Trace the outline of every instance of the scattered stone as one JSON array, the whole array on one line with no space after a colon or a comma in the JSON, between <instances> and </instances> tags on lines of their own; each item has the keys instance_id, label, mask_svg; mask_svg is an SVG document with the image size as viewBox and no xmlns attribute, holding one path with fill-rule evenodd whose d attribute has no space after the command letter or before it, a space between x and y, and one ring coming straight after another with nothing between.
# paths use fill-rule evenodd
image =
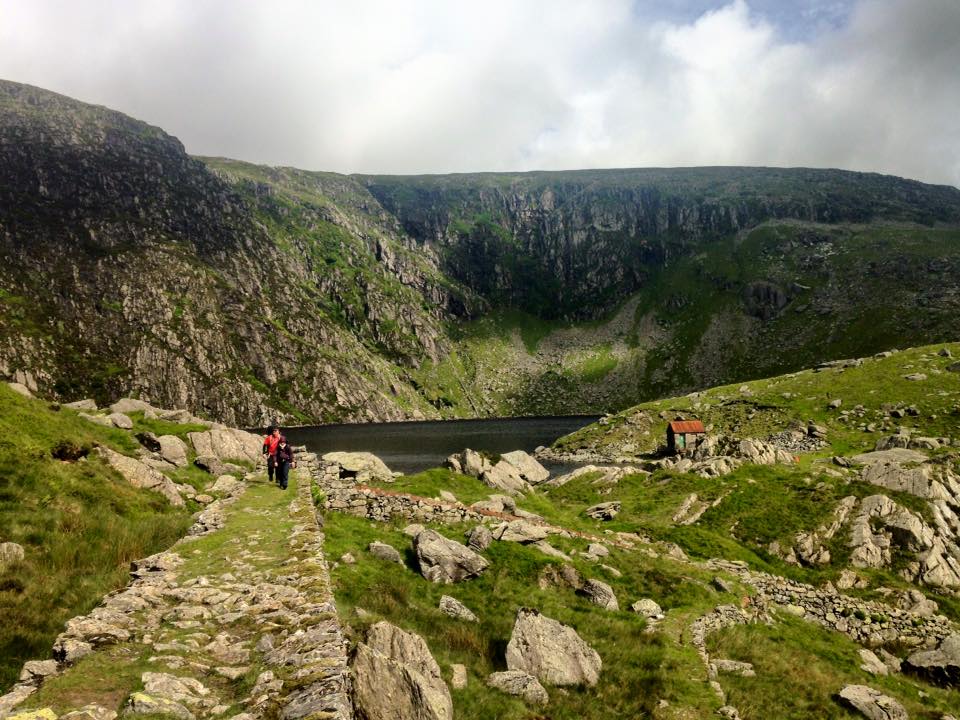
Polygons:
<instances>
[{"instance_id":1,"label":"scattered stone","mask_svg":"<svg viewBox=\"0 0 960 720\"><path fill-rule=\"evenodd\" d=\"M737 708L730 705L724 705L716 711L718 715L729 720L741 720L741 717Z\"/></svg>"},{"instance_id":2,"label":"scattered stone","mask_svg":"<svg viewBox=\"0 0 960 720\"><path fill-rule=\"evenodd\" d=\"M751 663L725 659L713 659L711 662L718 673L741 676L739 677L755 677L755 672L754 667Z\"/></svg>"},{"instance_id":3,"label":"scattered stone","mask_svg":"<svg viewBox=\"0 0 960 720\"><path fill-rule=\"evenodd\" d=\"M420 533L413 541L414 548L422 575L431 582L448 584L462 581L480 575L489 565L488 561L464 545L441 535L435 531L429 529Z\"/></svg>"},{"instance_id":4,"label":"scattered stone","mask_svg":"<svg viewBox=\"0 0 960 720\"><path fill-rule=\"evenodd\" d=\"M55 675L59 672L58 667L58 663L54 660L46 660L44 661L29 661L24 664L19 677L19 682L34 685L39 685L48 677Z\"/></svg>"},{"instance_id":5,"label":"scattered stone","mask_svg":"<svg viewBox=\"0 0 960 720\"><path fill-rule=\"evenodd\" d=\"M114 720L117 716L117 712L97 704L89 704L77 710L73 711L61 716L60 720Z\"/></svg>"},{"instance_id":6,"label":"scattered stone","mask_svg":"<svg viewBox=\"0 0 960 720\"><path fill-rule=\"evenodd\" d=\"M868 587L869 582L853 571L845 569L840 572L839 578L836 583L836 587L841 590L855 588L861 589Z\"/></svg>"},{"instance_id":7,"label":"scattered stone","mask_svg":"<svg viewBox=\"0 0 960 720\"><path fill-rule=\"evenodd\" d=\"M403 566L404 562L400 553L391 545L377 541L369 543L368 550L374 556L386 561L398 564Z\"/></svg>"},{"instance_id":8,"label":"scattered stone","mask_svg":"<svg viewBox=\"0 0 960 720\"><path fill-rule=\"evenodd\" d=\"M909 720L908 714L899 702L867 686L859 685L848 685L843 687L838 696L842 704L846 705L858 711L869 720Z\"/></svg>"},{"instance_id":9,"label":"scattered stone","mask_svg":"<svg viewBox=\"0 0 960 720\"><path fill-rule=\"evenodd\" d=\"M415 537L426 529L424 525L418 523L414 523L406 526L402 529L402 533L412 538Z\"/></svg>"},{"instance_id":10,"label":"scattered stone","mask_svg":"<svg viewBox=\"0 0 960 720\"><path fill-rule=\"evenodd\" d=\"M588 579L579 592L583 595L593 604L608 610L615 611L619 611L619 605L615 594L610 585L599 580L593 579Z\"/></svg>"},{"instance_id":11,"label":"scattered stone","mask_svg":"<svg viewBox=\"0 0 960 720\"><path fill-rule=\"evenodd\" d=\"M340 557L339 562L345 565L352 565L356 563L355 557L350 553L345 553Z\"/></svg>"},{"instance_id":12,"label":"scattered stone","mask_svg":"<svg viewBox=\"0 0 960 720\"><path fill-rule=\"evenodd\" d=\"M957 687L960 683L960 633L954 633L943 640L937 648L932 650L921 650L910 655L903 663L904 671L918 675L936 684L951 687Z\"/></svg>"},{"instance_id":13,"label":"scattered stone","mask_svg":"<svg viewBox=\"0 0 960 720\"><path fill-rule=\"evenodd\" d=\"M64 407L76 410L80 410L90 412L96 412L98 409L96 402L91 399L84 399L71 402L65 404Z\"/></svg>"},{"instance_id":14,"label":"scattered stone","mask_svg":"<svg viewBox=\"0 0 960 720\"><path fill-rule=\"evenodd\" d=\"M621 509L621 502L617 501L610 501L591 506L585 510L585 514L590 517L597 520L608 521L614 519L619 513Z\"/></svg>"},{"instance_id":15,"label":"scattered stone","mask_svg":"<svg viewBox=\"0 0 960 720\"><path fill-rule=\"evenodd\" d=\"M72 637L60 636L55 642L53 648L53 655L60 663L71 664L92 652L93 648L92 644Z\"/></svg>"},{"instance_id":16,"label":"scattered stone","mask_svg":"<svg viewBox=\"0 0 960 720\"><path fill-rule=\"evenodd\" d=\"M130 417L125 414L118 412L113 412L107 416L111 423L116 427L121 429L130 430L133 428L133 423Z\"/></svg>"},{"instance_id":17,"label":"scattered stone","mask_svg":"<svg viewBox=\"0 0 960 720\"><path fill-rule=\"evenodd\" d=\"M477 525L467 532L467 545L473 550L477 552L481 552L487 549L493 541L493 535L489 529L484 525Z\"/></svg>"},{"instance_id":18,"label":"scattered stone","mask_svg":"<svg viewBox=\"0 0 960 720\"><path fill-rule=\"evenodd\" d=\"M179 437L172 435L163 435L156 439L160 447L159 452L162 458L168 462L178 467L185 467L188 465L187 454L188 449L186 444Z\"/></svg>"},{"instance_id":19,"label":"scattered stone","mask_svg":"<svg viewBox=\"0 0 960 720\"><path fill-rule=\"evenodd\" d=\"M178 492L173 482L165 475L137 460L101 446L95 449L101 456L131 484L139 488L149 489L162 494L173 506L184 506L184 501Z\"/></svg>"},{"instance_id":20,"label":"scattered stone","mask_svg":"<svg viewBox=\"0 0 960 720\"><path fill-rule=\"evenodd\" d=\"M445 490L441 490L439 494L439 499L442 501L452 503L457 503L458 501L456 497L450 492Z\"/></svg>"},{"instance_id":21,"label":"scattered stone","mask_svg":"<svg viewBox=\"0 0 960 720\"><path fill-rule=\"evenodd\" d=\"M143 692L135 692L130 697L127 705L123 712L123 716L144 715L154 715L174 717L183 720L194 720L194 714L183 705L173 700L160 697L155 697Z\"/></svg>"},{"instance_id":22,"label":"scattered stone","mask_svg":"<svg viewBox=\"0 0 960 720\"><path fill-rule=\"evenodd\" d=\"M889 672L887 665L869 649L863 648L858 651L862 662L859 668L873 675L887 676Z\"/></svg>"},{"instance_id":23,"label":"scattered stone","mask_svg":"<svg viewBox=\"0 0 960 720\"><path fill-rule=\"evenodd\" d=\"M451 665L452 676L451 679L451 684L454 689L462 689L466 687L468 681L467 670L464 664L455 663Z\"/></svg>"},{"instance_id":24,"label":"scattered stone","mask_svg":"<svg viewBox=\"0 0 960 720\"><path fill-rule=\"evenodd\" d=\"M34 396L31 390L21 383L17 382L8 382L7 384L10 389L19 394L27 398L33 398Z\"/></svg>"},{"instance_id":25,"label":"scattered stone","mask_svg":"<svg viewBox=\"0 0 960 720\"><path fill-rule=\"evenodd\" d=\"M374 481L393 482L393 473L381 459L375 455L365 452L331 452L322 456L323 461L331 465L339 466L339 478L351 478L360 483L368 483Z\"/></svg>"},{"instance_id":26,"label":"scattered stone","mask_svg":"<svg viewBox=\"0 0 960 720\"><path fill-rule=\"evenodd\" d=\"M521 450L517 450L501 454L501 459L516 468L522 478L532 485L537 485L549 479L550 474L548 470L532 456L526 452Z\"/></svg>"},{"instance_id":27,"label":"scattered stone","mask_svg":"<svg viewBox=\"0 0 960 720\"><path fill-rule=\"evenodd\" d=\"M22 546L13 542L4 542L0 544L0 573L9 567L23 561L25 557L25 552Z\"/></svg>"},{"instance_id":28,"label":"scattered stone","mask_svg":"<svg viewBox=\"0 0 960 720\"><path fill-rule=\"evenodd\" d=\"M547 555L567 562L571 562L571 558L567 555L544 540L532 543L530 546L535 548Z\"/></svg>"},{"instance_id":29,"label":"scattered stone","mask_svg":"<svg viewBox=\"0 0 960 720\"><path fill-rule=\"evenodd\" d=\"M494 688L511 695L522 697L527 704L548 705L549 697L545 689L535 677L521 670L509 670L507 671L491 673L486 682L488 686Z\"/></svg>"},{"instance_id":30,"label":"scattered stone","mask_svg":"<svg viewBox=\"0 0 960 720\"><path fill-rule=\"evenodd\" d=\"M6 716L6 720L57 720L57 715L51 708L47 707L34 710L29 710Z\"/></svg>"},{"instance_id":31,"label":"scattered stone","mask_svg":"<svg viewBox=\"0 0 960 720\"><path fill-rule=\"evenodd\" d=\"M188 677L178 677L166 673L144 672L141 677L144 687L144 692L149 695L191 705L199 702L211 692L196 679Z\"/></svg>"},{"instance_id":32,"label":"scattered stone","mask_svg":"<svg viewBox=\"0 0 960 720\"><path fill-rule=\"evenodd\" d=\"M630 607L633 612L649 620L658 620L663 618L664 614L662 608L653 599L645 598L634 602Z\"/></svg>"},{"instance_id":33,"label":"scattered stone","mask_svg":"<svg viewBox=\"0 0 960 720\"><path fill-rule=\"evenodd\" d=\"M541 614L536 610L528 608L519 608L511 638L506 649L507 669L524 671L551 685L573 685L584 684L592 686L597 683L602 665L601 657L579 636L575 630Z\"/></svg>"},{"instance_id":34,"label":"scattered stone","mask_svg":"<svg viewBox=\"0 0 960 720\"><path fill-rule=\"evenodd\" d=\"M715 588L717 591L730 594L734 594L734 588L724 579L716 575L711 581L711 586Z\"/></svg>"},{"instance_id":35,"label":"scattered stone","mask_svg":"<svg viewBox=\"0 0 960 720\"><path fill-rule=\"evenodd\" d=\"M832 399L828 405L829 409L839 409L842 405L842 399Z\"/></svg>"},{"instance_id":36,"label":"scattered stone","mask_svg":"<svg viewBox=\"0 0 960 720\"><path fill-rule=\"evenodd\" d=\"M599 543L590 543L588 546L586 555L595 558L605 557L609 556L609 550L603 545Z\"/></svg>"},{"instance_id":37,"label":"scattered stone","mask_svg":"<svg viewBox=\"0 0 960 720\"><path fill-rule=\"evenodd\" d=\"M478 622L478 618L475 614L459 601L452 597L447 595L442 595L439 605L439 610L444 614L457 619L472 622Z\"/></svg>"},{"instance_id":38,"label":"scattered stone","mask_svg":"<svg viewBox=\"0 0 960 720\"><path fill-rule=\"evenodd\" d=\"M924 373L910 373L912 374L905 375L904 379L911 381L923 381L927 379L927 375Z\"/></svg>"},{"instance_id":39,"label":"scattered stone","mask_svg":"<svg viewBox=\"0 0 960 720\"><path fill-rule=\"evenodd\" d=\"M949 348L943 347L938 353L939 357L951 358L952 356L951 350Z\"/></svg>"},{"instance_id":40,"label":"scattered stone","mask_svg":"<svg viewBox=\"0 0 960 720\"><path fill-rule=\"evenodd\" d=\"M500 523L492 528L492 535L494 539L525 544L543 540L550 534L548 528L523 519Z\"/></svg>"}]
</instances>

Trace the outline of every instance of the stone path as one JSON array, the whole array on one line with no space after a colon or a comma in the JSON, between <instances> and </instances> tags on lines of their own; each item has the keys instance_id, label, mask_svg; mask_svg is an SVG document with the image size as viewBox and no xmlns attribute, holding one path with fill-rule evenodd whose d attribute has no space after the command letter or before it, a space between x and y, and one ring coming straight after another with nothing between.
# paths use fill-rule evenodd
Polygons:
<instances>
[{"instance_id":1,"label":"stone path","mask_svg":"<svg viewBox=\"0 0 960 720\"><path fill-rule=\"evenodd\" d=\"M211 718L246 720L263 716L294 720L308 718L351 719L346 647L336 613L308 478L295 473L291 494L261 480L240 484L231 498L208 509L190 537L184 538L168 551L136 562L130 586L108 597L89 615L71 620L55 645L54 660L26 664L21 684L0 701L0 717L87 720L111 720L118 712L124 715L166 715L188 720Z\"/></svg>"}]
</instances>

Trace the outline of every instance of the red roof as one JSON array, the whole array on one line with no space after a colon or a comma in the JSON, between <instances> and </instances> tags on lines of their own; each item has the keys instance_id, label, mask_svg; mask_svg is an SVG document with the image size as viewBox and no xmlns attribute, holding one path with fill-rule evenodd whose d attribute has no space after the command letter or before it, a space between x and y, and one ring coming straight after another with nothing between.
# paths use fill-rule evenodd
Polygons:
<instances>
[{"instance_id":1,"label":"red roof","mask_svg":"<svg viewBox=\"0 0 960 720\"><path fill-rule=\"evenodd\" d=\"M696 420L690 420L686 421L673 421L668 424L668 427L673 430L674 433L705 433L706 431L702 421Z\"/></svg>"}]
</instances>

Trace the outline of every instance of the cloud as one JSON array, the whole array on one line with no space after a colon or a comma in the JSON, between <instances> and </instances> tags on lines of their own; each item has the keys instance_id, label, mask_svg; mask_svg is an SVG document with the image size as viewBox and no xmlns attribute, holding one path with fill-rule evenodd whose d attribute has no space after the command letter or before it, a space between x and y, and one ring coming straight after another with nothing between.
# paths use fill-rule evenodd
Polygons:
<instances>
[{"instance_id":1,"label":"cloud","mask_svg":"<svg viewBox=\"0 0 960 720\"><path fill-rule=\"evenodd\" d=\"M177 135L191 152L343 172L433 172L720 164L804 165L878 171L960 186L960 42L960 5L954 0L863 0L857 3L821 1L801 12L775 0L734 0L725 4L686 0L634 3L629 0L490 0L482 5L426 0L232 2L228 0L146 2L119 0L80 3L50 0L0 0L0 75L119 109Z\"/></svg>"}]
</instances>

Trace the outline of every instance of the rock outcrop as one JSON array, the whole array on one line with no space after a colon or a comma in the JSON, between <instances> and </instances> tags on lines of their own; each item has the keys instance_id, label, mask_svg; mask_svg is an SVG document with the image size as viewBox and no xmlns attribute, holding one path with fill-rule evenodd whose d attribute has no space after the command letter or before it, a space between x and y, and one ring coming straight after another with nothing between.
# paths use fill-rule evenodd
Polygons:
<instances>
[{"instance_id":1,"label":"rock outcrop","mask_svg":"<svg viewBox=\"0 0 960 720\"><path fill-rule=\"evenodd\" d=\"M561 686L582 684L592 686L597 683L602 666L600 655L582 639L573 628L564 625L529 608L519 608L511 637L506 649L506 658L508 669L524 671L547 684Z\"/></svg>"},{"instance_id":2,"label":"rock outcrop","mask_svg":"<svg viewBox=\"0 0 960 720\"><path fill-rule=\"evenodd\" d=\"M480 575L489 565L488 561L462 544L447 538L432 530L424 530L414 538L413 545L422 575L431 582L448 584L459 582Z\"/></svg>"}]
</instances>

